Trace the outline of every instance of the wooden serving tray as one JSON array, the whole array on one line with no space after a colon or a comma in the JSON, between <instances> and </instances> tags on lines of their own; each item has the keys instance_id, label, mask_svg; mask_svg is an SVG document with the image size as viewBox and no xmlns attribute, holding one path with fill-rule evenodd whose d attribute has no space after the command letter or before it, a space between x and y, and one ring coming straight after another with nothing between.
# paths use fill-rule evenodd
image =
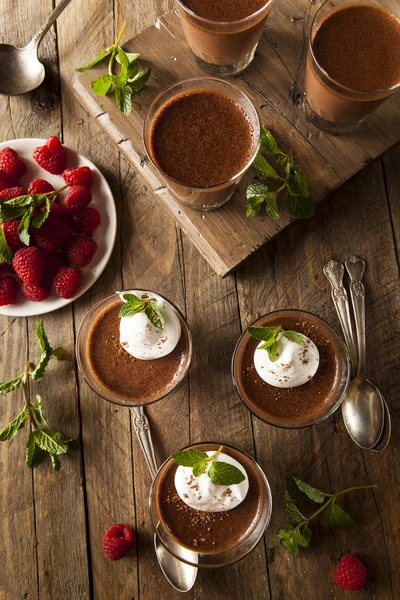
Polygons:
<instances>
[{"instance_id":1,"label":"wooden serving tray","mask_svg":"<svg viewBox=\"0 0 400 600\"><path fill-rule=\"evenodd\" d=\"M400 94L393 96L352 135L334 136L325 134L307 122L302 107L303 72L307 48L307 36L315 6L310 10L309 0L286 0L273 8L253 63L244 73L234 79L235 84L248 94L257 107L262 121L274 134L283 150L292 151L296 161L302 166L308 178L312 197L318 202L361 169L365 164L375 159L400 140ZM248 256L290 224L292 219L282 208L280 220L274 221L265 216L247 219L245 191L255 174L251 168L231 200L219 210L202 213L181 205L166 187L163 181L147 159L142 139L142 126L147 107L161 89L180 79L205 73L197 66L184 38L178 15L173 11L163 15L155 25L143 31L123 46L130 51L140 51L144 59L141 66L152 65L152 75L146 88L140 95L136 107L128 118L119 112L113 98L94 96L89 82L106 72L106 65L102 64L78 76L74 84L75 91L80 101L97 120L131 163L142 175L149 186L217 273L224 276L233 270Z\"/></svg>"}]
</instances>

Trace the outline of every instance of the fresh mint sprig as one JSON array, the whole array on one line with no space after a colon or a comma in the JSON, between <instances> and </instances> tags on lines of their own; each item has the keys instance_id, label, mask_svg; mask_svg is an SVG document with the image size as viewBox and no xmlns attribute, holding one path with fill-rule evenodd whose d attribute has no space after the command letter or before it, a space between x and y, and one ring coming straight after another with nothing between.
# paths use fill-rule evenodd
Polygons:
<instances>
[{"instance_id":1,"label":"fresh mint sprig","mask_svg":"<svg viewBox=\"0 0 400 600\"><path fill-rule=\"evenodd\" d=\"M247 328L248 333L257 340L265 342L256 349L261 350L267 350L269 358L271 362L275 362L278 357L278 349L277 336L281 333L285 337L293 342L303 346L305 345L304 337L296 331L284 330L282 326L268 327L251 326Z\"/></svg>"},{"instance_id":2,"label":"fresh mint sprig","mask_svg":"<svg viewBox=\"0 0 400 600\"><path fill-rule=\"evenodd\" d=\"M350 492L365 489L377 488L377 485L358 486L349 488L334 494L323 492L313 487L293 476L291 478L298 490L314 503L322 505L313 514L308 517L304 516L300 511L295 501L286 489L283 499L285 510L289 518L290 523L283 525L278 531L278 536L282 544L294 552L296 552L301 548L307 548L310 543L312 534L309 524L316 516L321 515L325 524L330 528L349 529L355 527L356 523L352 517L337 504L337 500L342 496Z\"/></svg>"},{"instance_id":3,"label":"fresh mint sprig","mask_svg":"<svg viewBox=\"0 0 400 600\"><path fill-rule=\"evenodd\" d=\"M278 204L278 199L283 198L283 202L289 214L294 218L303 219L312 217L314 213L314 202L310 195L307 179L300 166L294 163L292 155L283 152L279 147L276 140L270 131L263 124L261 140L261 151L257 154L254 165L261 182L249 185L246 192L247 206L247 218L260 214L261 209L265 210L266 214L273 219L280 219ZM265 154L274 155L280 168L276 170L269 162Z\"/></svg>"},{"instance_id":4,"label":"fresh mint sprig","mask_svg":"<svg viewBox=\"0 0 400 600\"><path fill-rule=\"evenodd\" d=\"M35 368L28 361L25 371L16 377L6 382L0 384L0 394L7 394L17 389L22 385L25 402L24 408L13 420L0 430L0 441L10 441L29 421L33 427L27 443L26 462L27 466L32 468L38 466L43 460L47 452L50 456L54 471L58 471L60 467L59 455L64 454L78 443L76 439L64 440L59 432L51 431L42 409L42 400L39 394L35 395L34 402L30 397L30 380L40 381L44 376L47 365L51 359L61 359L64 353L62 348L52 349L49 342L44 328L43 321L39 321L36 332L41 353L40 361Z\"/></svg>"},{"instance_id":5,"label":"fresh mint sprig","mask_svg":"<svg viewBox=\"0 0 400 600\"><path fill-rule=\"evenodd\" d=\"M126 301L122 307L119 314L119 318L135 315L140 312L144 312L153 326L164 331L165 327L165 320L163 315L159 308L158 308L156 300L152 298L140 299L134 294L124 294L122 298Z\"/></svg>"},{"instance_id":6,"label":"fresh mint sprig","mask_svg":"<svg viewBox=\"0 0 400 600\"><path fill-rule=\"evenodd\" d=\"M179 466L192 467L193 476L198 477L205 473L208 464L211 463L208 471L208 475L213 483L221 485L232 485L240 483L246 479L241 470L231 464L221 461L216 461L223 449L223 445L215 453L209 456L204 452L195 449L191 449L177 452L172 455L173 459Z\"/></svg>"},{"instance_id":7,"label":"fresh mint sprig","mask_svg":"<svg viewBox=\"0 0 400 600\"><path fill-rule=\"evenodd\" d=\"M132 96L144 88L151 74L151 68L149 67L139 72L138 58L142 55L139 53L129 53L124 51L120 46L121 39L127 23L125 21L116 39L115 43L103 51L90 63L87 66L76 69L79 72L84 72L102 62L105 58L109 56L108 74L100 77L91 82L92 89L97 96L114 95L120 111L127 116L131 113L132 105ZM118 62L121 68L117 76L113 72L114 62Z\"/></svg>"}]
</instances>

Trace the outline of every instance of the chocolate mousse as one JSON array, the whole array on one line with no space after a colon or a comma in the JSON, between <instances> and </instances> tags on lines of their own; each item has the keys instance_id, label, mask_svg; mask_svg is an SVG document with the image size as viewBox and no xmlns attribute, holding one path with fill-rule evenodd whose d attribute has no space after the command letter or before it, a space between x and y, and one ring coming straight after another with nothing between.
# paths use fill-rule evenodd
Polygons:
<instances>
[{"instance_id":1,"label":"chocolate mousse","mask_svg":"<svg viewBox=\"0 0 400 600\"><path fill-rule=\"evenodd\" d=\"M214 0L183 0L183 4L195 14L212 21L224 22L229 21L238 21L255 13L266 4L265 0L220 0L217 2Z\"/></svg>"},{"instance_id":2,"label":"chocolate mousse","mask_svg":"<svg viewBox=\"0 0 400 600\"><path fill-rule=\"evenodd\" d=\"M114 300L99 312L91 324L87 337L86 350L88 368L97 385L107 398L117 402L137 405L150 403L164 397L178 384L186 372L190 360L191 346L187 326L179 313L166 301L157 295L160 306L167 306L174 315L179 328L178 338L172 350L165 354L165 347L170 342L162 331L158 337L157 330L147 320L147 316L143 313L138 315L142 318L130 337L131 321L127 320L127 325L122 329L120 312L125 303L116 295ZM155 296L149 292L144 294L144 298ZM127 349L133 351L134 357ZM142 325L144 331L139 330Z\"/></svg>"},{"instance_id":3,"label":"chocolate mousse","mask_svg":"<svg viewBox=\"0 0 400 600\"><path fill-rule=\"evenodd\" d=\"M347 355L340 340L328 324L314 315L301 311L288 310L275 312L261 318L253 325L257 328L280 328L281 332L277 334L277 342L272 361L267 349L262 348L261 336L257 339L246 331L238 342L233 359L232 370L235 385L241 397L248 407L260 418L274 425L285 427L301 427L317 422L332 413L340 403L348 383L349 371ZM296 341L298 334L303 338Z\"/></svg>"},{"instance_id":4,"label":"chocolate mousse","mask_svg":"<svg viewBox=\"0 0 400 600\"><path fill-rule=\"evenodd\" d=\"M312 109L323 118L332 122L357 122L362 120L391 94L390 88L400 83L400 20L393 15L379 7L360 3L339 8L330 13L312 29L311 42L313 57L310 52L307 60L306 85L307 100ZM333 81L326 77L325 72Z\"/></svg>"}]
</instances>

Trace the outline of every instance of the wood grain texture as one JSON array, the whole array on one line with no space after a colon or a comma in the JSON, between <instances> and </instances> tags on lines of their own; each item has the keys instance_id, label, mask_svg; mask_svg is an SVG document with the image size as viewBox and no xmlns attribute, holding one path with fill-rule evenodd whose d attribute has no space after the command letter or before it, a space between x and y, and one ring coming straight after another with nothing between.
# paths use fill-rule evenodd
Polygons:
<instances>
[{"instance_id":1,"label":"wood grain texture","mask_svg":"<svg viewBox=\"0 0 400 600\"><path fill-rule=\"evenodd\" d=\"M328 136L307 122L302 108L303 72L304 55L311 19L318 6L305 0L300 3L294 1L285 3L283 10L279 5L274 7L252 65L234 81L253 101L259 111L262 122L272 130L282 148L287 151L291 150L308 177L313 197L317 202L400 139L400 96L392 97L351 136ZM187 234L216 272L223 276L233 270L248 256L292 222L291 218L283 208L281 217L277 222L265 217L246 219L245 187L254 180L254 172L251 168L230 201L217 211L206 212L196 211L181 204L167 188L162 178L147 159L142 139L142 127L146 110L153 98L166 86L182 78L204 74L197 65L186 44L177 14L169 11L159 19L156 26L149 27L129 41L125 47L131 51L141 51L145 60L152 68L152 77L147 88L139 95L141 110L133 110L129 118L120 113L112 97L95 97L90 87L90 81L105 73L106 65L101 65L80 75L74 85L78 98L99 122L131 163L142 175L163 205Z\"/></svg>"}]
</instances>

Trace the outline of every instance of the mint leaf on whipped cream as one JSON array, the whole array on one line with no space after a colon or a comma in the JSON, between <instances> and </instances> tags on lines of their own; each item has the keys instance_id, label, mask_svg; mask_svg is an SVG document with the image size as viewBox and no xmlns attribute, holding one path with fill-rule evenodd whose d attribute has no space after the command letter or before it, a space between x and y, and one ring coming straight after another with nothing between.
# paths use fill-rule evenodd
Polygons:
<instances>
[{"instance_id":1,"label":"mint leaf on whipped cream","mask_svg":"<svg viewBox=\"0 0 400 600\"><path fill-rule=\"evenodd\" d=\"M277 337L280 332L282 335L297 344L304 346L305 344L303 335L297 332L288 330L284 330L282 326L268 327L251 326L247 328L248 333L254 338L264 342L264 343L256 349L261 350L267 350L271 362L275 362L278 357L278 350Z\"/></svg>"},{"instance_id":2,"label":"mint leaf on whipped cream","mask_svg":"<svg viewBox=\"0 0 400 600\"><path fill-rule=\"evenodd\" d=\"M245 475L235 466L225 462L216 460L223 449L223 445L215 453L209 456L204 452L194 449L190 449L177 452L172 455L172 458L178 465L186 467L192 467L192 472L194 477L198 477L205 473L208 463L211 463L208 471L208 475L214 484L223 485L232 485L240 483L245 480Z\"/></svg>"},{"instance_id":3,"label":"mint leaf on whipped cream","mask_svg":"<svg viewBox=\"0 0 400 600\"><path fill-rule=\"evenodd\" d=\"M152 298L140 299L134 294L123 294L123 298L125 302L121 308L119 315L119 318L121 318L134 315L140 312L144 312L152 325L156 328L163 330L165 329L165 320L163 315L157 305L157 302Z\"/></svg>"}]
</instances>

